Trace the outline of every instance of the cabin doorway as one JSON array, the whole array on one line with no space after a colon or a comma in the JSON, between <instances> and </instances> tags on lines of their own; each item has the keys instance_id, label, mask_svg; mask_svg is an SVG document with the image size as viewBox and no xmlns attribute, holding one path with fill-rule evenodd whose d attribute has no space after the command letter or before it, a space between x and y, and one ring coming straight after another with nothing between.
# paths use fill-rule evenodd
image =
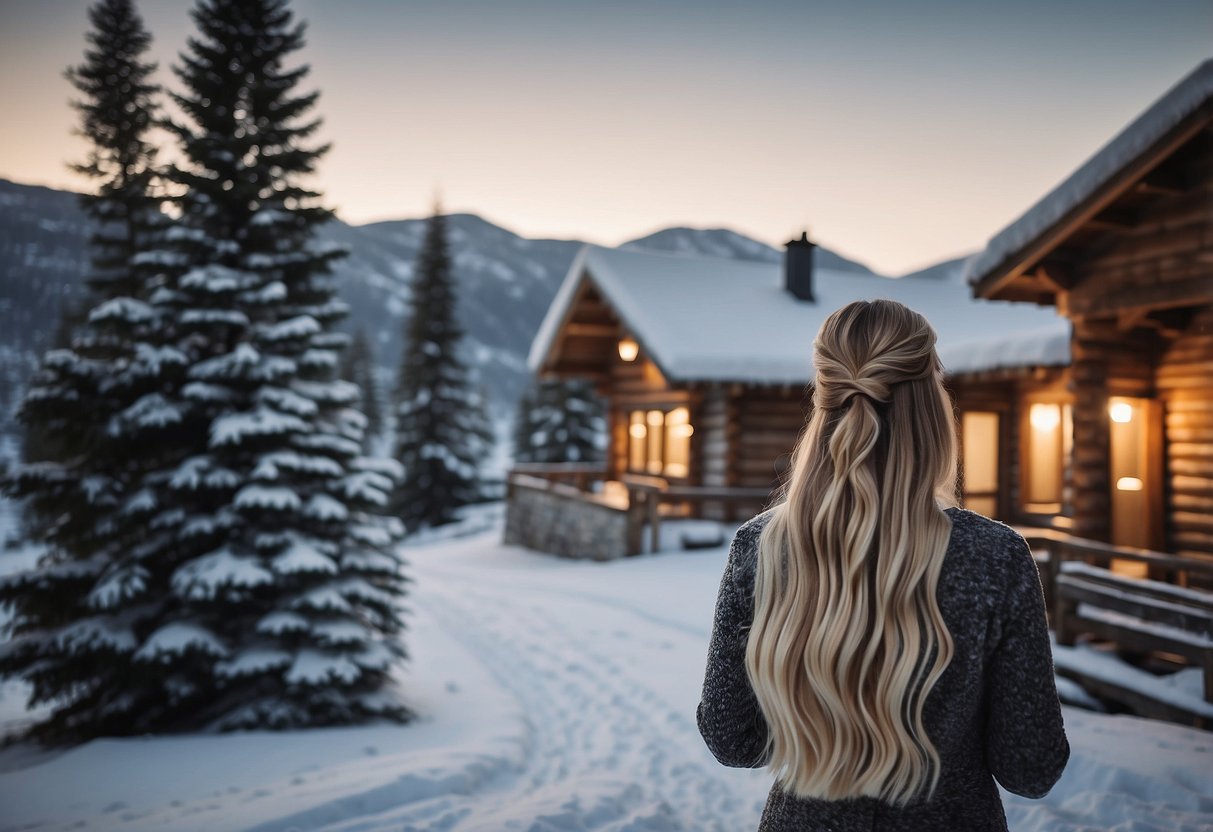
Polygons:
<instances>
[{"instance_id":1,"label":"cabin doorway","mask_svg":"<svg viewBox=\"0 0 1213 832\"><path fill-rule=\"evenodd\" d=\"M1141 398L1113 397L1109 400L1108 415L1110 425L1109 448L1109 465L1111 500L1111 542L1120 545L1151 549L1161 549L1161 500L1161 409L1157 401ZM1113 564L1114 571L1145 576L1145 565L1116 560Z\"/></svg>"}]
</instances>

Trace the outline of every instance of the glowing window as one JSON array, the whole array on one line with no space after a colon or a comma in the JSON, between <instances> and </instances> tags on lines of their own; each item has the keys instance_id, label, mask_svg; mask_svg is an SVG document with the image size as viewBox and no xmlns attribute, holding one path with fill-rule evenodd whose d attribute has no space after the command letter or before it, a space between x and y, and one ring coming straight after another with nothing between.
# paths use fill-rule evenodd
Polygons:
<instances>
[{"instance_id":1,"label":"glowing window","mask_svg":"<svg viewBox=\"0 0 1213 832\"><path fill-rule=\"evenodd\" d=\"M693 428L689 419L689 411L685 406L667 410L633 410L628 413L628 464L629 470L648 474L679 478L688 476L690 467L690 444Z\"/></svg>"},{"instance_id":2,"label":"glowing window","mask_svg":"<svg viewBox=\"0 0 1213 832\"><path fill-rule=\"evenodd\" d=\"M647 436L647 427L644 420L644 414L640 411L632 411L629 418L629 468L633 470L643 470L645 461L645 440Z\"/></svg>"},{"instance_id":3,"label":"glowing window","mask_svg":"<svg viewBox=\"0 0 1213 832\"><path fill-rule=\"evenodd\" d=\"M995 412L964 412L962 418L963 486L963 502L965 507L992 518L997 515L999 483L999 414Z\"/></svg>"},{"instance_id":4,"label":"glowing window","mask_svg":"<svg viewBox=\"0 0 1213 832\"><path fill-rule=\"evenodd\" d=\"M689 410L681 406L667 413L665 421L665 455L663 471L666 476L675 477L686 477L689 471L690 449L690 438L694 430L689 423Z\"/></svg>"},{"instance_id":5,"label":"glowing window","mask_svg":"<svg viewBox=\"0 0 1213 832\"><path fill-rule=\"evenodd\" d=\"M1063 500L1064 467L1071 445L1071 413L1069 405L1055 402L1038 402L1030 404L1024 462L1026 467L1023 486L1023 501L1028 510L1047 512L1060 511Z\"/></svg>"}]
</instances>

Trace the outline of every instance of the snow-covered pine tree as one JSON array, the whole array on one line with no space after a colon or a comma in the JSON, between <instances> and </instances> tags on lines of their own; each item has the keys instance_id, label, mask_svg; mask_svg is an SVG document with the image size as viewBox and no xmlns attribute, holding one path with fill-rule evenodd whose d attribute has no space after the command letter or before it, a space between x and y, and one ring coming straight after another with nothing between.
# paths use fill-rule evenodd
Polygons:
<instances>
[{"instance_id":1,"label":"snow-covered pine tree","mask_svg":"<svg viewBox=\"0 0 1213 832\"><path fill-rule=\"evenodd\" d=\"M319 120L307 120L317 95L294 92L307 67L283 68L284 59L303 45L303 27L294 25L282 0L202 0L192 13L199 30L177 70L186 90L175 97L187 120L169 125L182 142L180 218L166 234L167 246L142 259L160 266L159 285L146 301L123 297L103 304L90 316L94 327L117 321L144 327L125 379L141 380L143 395L110 419L99 440L114 473L81 483L86 502L66 514L78 553L104 544L104 555L47 565L18 588L41 617L39 628L26 628L11 656L30 643L55 644L72 679L42 681L72 736L205 728L286 727L354 722L377 716L404 718L408 713L385 687L392 665L404 656L398 605L404 581L395 548L403 525L381 515L399 467L359 457L365 418L353 406L358 394L354 385L333 378L345 338L332 329L345 310L335 299L327 264L341 253L316 249L313 228L331 215L300 182L326 148L308 145ZM73 581L73 605L42 594L41 580L53 568Z\"/></svg>"},{"instance_id":2,"label":"snow-covered pine tree","mask_svg":"<svg viewBox=\"0 0 1213 832\"><path fill-rule=\"evenodd\" d=\"M0 676L22 678L31 685L31 704L50 703L50 716L31 728L30 735L54 742L131 731L140 702L127 691L140 672L132 663L134 608L116 608L111 600L141 585L146 574L126 561L147 530L133 515L147 460L111 429L124 414L148 414L141 401L180 370L173 354L161 351L155 333L156 317L147 301L152 289L151 253L164 222L152 195L154 149L146 137L154 119L157 87L148 81L154 65L142 60L151 40L128 0L102 0L90 10L91 29L85 63L67 74L83 95L77 104L92 151L78 170L98 181L98 192L84 203L94 221L91 308L83 325L65 316L53 347L32 380L19 413L26 433L25 464L16 467L4 485L8 494L24 501L23 531L46 549L35 568L0 580L0 599L12 612L0 658Z\"/></svg>"},{"instance_id":3,"label":"snow-covered pine tree","mask_svg":"<svg viewBox=\"0 0 1213 832\"><path fill-rule=\"evenodd\" d=\"M90 28L84 62L67 70L65 75L81 95L71 103L81 116L78 132L90 145L85 160L69 167L97 184L97 192L80 195L81 205L90 219L90 269L85 281L91 291L87 297L63 302L51 349L70 348L75 337L86 334L81 330L90 308L98 302L117 297L138 297L146 291L147 270L135 257L148 249L165 220L154 191L156 149L148 137L155 120L159 87L150 80L157 65L144 59L152 39L130 0L102 0L89 9ZM29 461L53 459L61 450L58 439L67 433L38 419L24 423L23 458ZM82 347L96 354L121 354L129 345L122 334L109 333L110 344L94 329ZM87 421L97 418L91 413L73 414Z\"/></svg>"},{"instance_id":4,"label":"snow-covered pine tree","mask_svg":"<svg viewBox=\"0 0 1213 832\"><path fill-rule=\"evenodd\" d=\"M357 385L360 392L358 403L360 409L366 418L366 428L364 434L364 448L369 451L371 443L382 433L383 423L379 384L376 376L377 365L374 353L365 330L359 327L355 332L342 358L341 378L348 380Z\"/></svg>"},{"instance_id":5,"label":"snow-covered pine tree","mask_svg":"<svg viewBox=\"0 0 1213 832\"><path fill-rule=\"evenodd\" d=\"M66 296L60 300L56 326L51 334L47 352L53 354L60 350L71 350L76 336L82 333L91 310L87 300L77 296ZM26 419L20 424L21 458L24 462L50 461L59 454L61 432L56 430L54 425L43 421ZM27 523L37 523L39 518L32 516L33 512L26 512L23 520ZM93 418L93 413L80 412L72 415L86 419ZM53 378L54 374L47 375L48 369L44 367L42 378ZM32 380L31 389L39 387L39 380ZM31 531L29 536L32 540L41 536ZM112 265L105 270L112 275L114 269Z\"/></svg>"},{"instance_id":6,"label":"snow-covered pine tree","mask_svg":"<svg viewBox=\"0 0 1213 832\"><path fill-rule=\"evenodd\" d=\"M427 225L416 265L406 322L403 356L397 386L397 429L396 458L404 468L404 479L396 491L392 507L411 532L422 526L438 526L453 520L457 509L483 498L480 470L493 445L485 398L475 390L467 365L459 354L463 334L456 318L456 294L444 217L437 206Z\"/></svg>"},{"instance_id":7,"label":"snow-covered pine tree","mask_svg":"<svg viewBox=\"0 0 1213 832\"><path fill-rule=\"evenodd\" d=\"M535 404L534 391L538 384L534 384L528 389L523 391L517 403L512 428L512 439L513 461L517 463L529 463L534 462L535 450L533 440L534 430L532 416Z\"/></svg>"},{"instance_id":8,"label":"snow-covered pine tree","mask_svg":"<svg viewBox=\"0 0 1213 832\"><path fill-rule=\"evenodd\" d=\"M602 402L589 383L581 380L562 380L550 379L536 382L520 403L515 430L515 457L517 461L546 463L567 462L596 462L603 459L605 444L605 421Z\"/></svg>"},{"instance_id":9,"label":"snow-covered pine tree","mask_svg":"<svg viewBox=\"0 0 1213 832\"><path fill-rule=\"evenodd\" d=\"M399 606L405 583L396 549L403 524L381 515L400 470L394 463L360 456L366 418L357 408L358 388L336 377L341 350L349 339L334 329L348 309L336 299L330 263L345 252L316 245L314 230L333 215L303 181L329 147L312 141L321 121L311 114L319 93L296 90L309 68L285 64L304 43L304 26L294 23L284 0L200 0L192 13L198 32L175 70L185 89L173 98L187 118L170 126L182 143L185 161L175 178L184 187L171 281L153 300L173 322L174 347L186 358L185 383L161 411L186 441L174 443L163 474L148 480L148 524L165 532L144 547L158 569L157 590L171 600L143 629L135 654L164 684L167 695L157 723L235 729L352 723L374 717L405 718L408 712L386 688L391 669L404 657Z\"/></svg>"},{"instance_id":10,"label":"snow-covered pine tree","mask_svg":"<svg viewBox=\"0 0 1213 832\"><path fill-rule=\"evenodd\" d=\"M91 270L86 281L99 298L138 297L145 291L146 270L131 262L144 250L165 222L156 192L156 150L148 135L157 118L156 98L161 90L151 79L157 64L143 60L152 40L131 0L101 0L88 11L92 28L84 63L67 71L66 75L83 97L72 103L81 115L81 133L91 145L85 161L71 168L98 183L98 193L82 195L83 207L93 221L91 237Z\"/></svg>"}]
</instances>

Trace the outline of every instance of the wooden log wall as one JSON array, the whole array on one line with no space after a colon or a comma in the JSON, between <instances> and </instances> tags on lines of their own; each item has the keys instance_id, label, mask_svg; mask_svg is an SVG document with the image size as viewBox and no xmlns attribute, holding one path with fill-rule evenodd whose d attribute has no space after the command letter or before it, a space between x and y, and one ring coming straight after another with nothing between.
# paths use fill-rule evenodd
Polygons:
<instances>
[{"instance_id":1,"label":"wooden log wall","mask_svg":"<svg viewBox=\"0 0 1213 832\"><path fill-rule=\"evenodd\" d=\"M729 455L728 410L727 398L723 387L715 386L705 391L697 416L693 415L694 436L701 437L697 447L702 485L713 487L730 486L728 466Z\"/></svg>"},{"instance_id":2,"label":"wooden log wall","mask_svg":"<svg viewBox=\"0 0 1213 832\"><path fill-rule=\"evenodd\" d=\"M610 387L611 395L617 397L626 397L632 401L664 401L670 398L671 388L664 378L659 368L649 359L642 355L632 362L626 362L616 357L610 368Z\"/></svg>"},{"instance_id":3,"label":"wooden log wall","mask_svg":"<svg viewBox=\"0 0 1213 832\"><path fill-rule=\"evenodd\" d=\"M734 451L732 466L733 486L777 488L788 466L794 445L806 421L809 399L806 391L801 386L792 386L786 389L752 388L734 393L735 413L731 422L736 426L732 433L730 446Z\"/></svg>"},{"instance_id":4,"label":"wooden log wall","mask_svg":"<svg viewBox=\"0 0 1213 832\"><path fill-rule=\"evenodd\" d=\"M614 406L613 402L607 413L610 445L608 457L608 464L607 479L619 479L627 469L628 457L628 426L625 412Z\"/></svg>"},{"instance_id":5,"label":"wooden log wall","mask_svg":"<svg viewBox=\"0 0 1213 832\"><path fill-rule=\"evenodd\" d=\"M1000 460L1006 465L1000 472L1000 484L1005 488L1005 494L1000 494L999 506L1004 518L1016 518L1020 513L1020 508L1023 504L1021 483L1026 472L1022 461L1025 450L1022 444L1022 424L1028 419L1029 407L1022 394L1017 391L1008 396L1006 416L1007 423L1002 434L1007 446L1007 451ZM1072 513L1072 465L1067 464L1064 470L1063 495L1069 495L1070 499L1063 507L1063 512Z\"/></svg>"},{"instance_id":6,"label":"wooden log wall","mask_svg":"<svg viewBox=\"0 0 1213 832\"><path fill-rule=\"evenodd\" d=\"M1166 529L1168 549L1176 554L1213 558L1213 303L1196 313L1185 332L1166 347L1158 363L1156 385L1163 401L1166 441Z\"/></svg>"}]
</instances>

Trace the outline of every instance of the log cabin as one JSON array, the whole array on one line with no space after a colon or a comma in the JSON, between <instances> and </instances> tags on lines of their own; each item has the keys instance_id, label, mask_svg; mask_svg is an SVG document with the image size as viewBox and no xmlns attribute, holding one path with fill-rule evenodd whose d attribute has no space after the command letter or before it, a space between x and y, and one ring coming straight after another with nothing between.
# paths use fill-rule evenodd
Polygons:
<instances>
[{"instance_id":1,"label":"log cabin","mask_svg":"<svg viewBox=\"0 0 1213 832\"><path fill-rule=\"evenodd\" d=\"M1056 511L1062 526L1082 538L1213 561L1213 60L1208 60L1184 78L967 262L967 278L975 297L1053 307L1070 322L1070 365L1058 378L1048 401L1059 404L1070 427L1063 460L1066 495ZM1018 463L1027 469L1024 481L1031 484L1040 451L1030 444L1050 433L1055 416L1032 402L1017 415L1026 444Z\"/></svg>"},{"instance_id":2,"label":"log cabin","mask_svg":"<svg viewBox=\"0 0 1213 832\"><path fill-rule=\"evenodd\" d=\"M1000 518L1051 517L1066 499L1063 478L1064 373L1069 360L1069 324L1052 309L973 297L959 275L892 279L870 274L814 268L814 244L804 235L788 243L781 264L585 246L578 254L551 305L531 348L529 366L540 376L591 379L607 403L609 431L607 460L601 467L517 465L508 480L506 541L569 556L609 558L642 551L641 526L655 533L659 516L672 515L738 520L762 510L778 493L795 441L807 421L813 338L827 315L855 299L886 297L904 302L931 320L957 409L964 469L961 498L972 509ZM1051 468L1042 463L1030 471L1030 502L1018 504L1015 415L1037 404L1036 423L1052 416L1057 422Z\"/></svg>"}]
</instances>

